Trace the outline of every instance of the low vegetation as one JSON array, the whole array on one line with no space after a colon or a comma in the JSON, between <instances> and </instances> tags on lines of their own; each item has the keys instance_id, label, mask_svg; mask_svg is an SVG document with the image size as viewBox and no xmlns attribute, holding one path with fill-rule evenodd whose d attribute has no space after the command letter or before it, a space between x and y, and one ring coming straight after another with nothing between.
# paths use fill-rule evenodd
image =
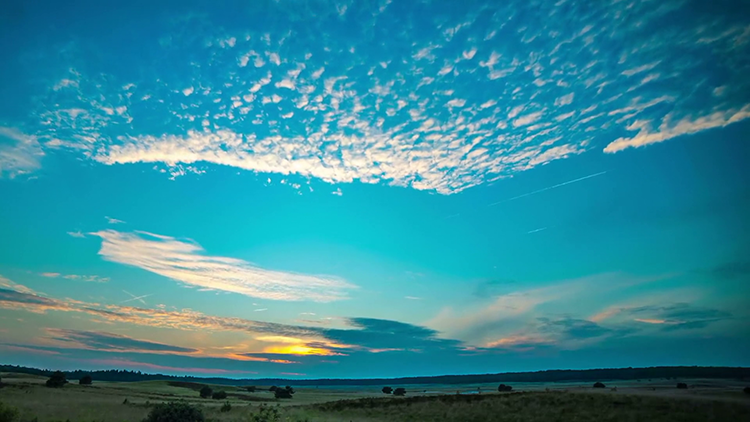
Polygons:
<instances>
[{"instance_id":1,"label":"low vegetation","mask_svg":"<svg viewBox=\"0 0 750 422\"><path fill-rule=\"evenodd\" d=\"M600 382L596 382L593 386L593 388L606 388L605 384L604 384Z\"/></svg>"},{"instance_id":2,"label":"low vegetation","mask_svg":"<svg viewBox=\"0 0 750 422\"><path fill-rule=\"evenodd\" d=\"M4 404L0 401L0 422L16 422L19 417L19 411L15 408Z\"/></svg>"},{"instance_id":3,"label":"low vegetation","mask_svg":"<svg viewBox=\"0 0 750 422\"><path fill-rule=\"evenodd\" d=\"M407 393L406 392L405 388L401 387L397 387L393 392L393 395L398 396L403 396Z\"/></svg>"},{"instance_id":4,"label":"low vegetation","mask_svg":"<svg viewBox=\"0 0 750 422\"><path fill-rule=\"evenodd\" d=\"M391 387L387 386L384 387L383 387L381 391L385 394L390 394L394 391L393 390Z\"/></svg>"},{"instance_id":5,"label":"low vegetation","mask_svg":"<svg viewBox=\"0 0 750 422\"><path fill-rule=\"evenodd\" d=\"M746 394L750 394L750 387L745 387L743 391Z\"/></svg>"},{"instance_id":6,"label":"low vegetation","mask_svg":"<svg viewBox=\"0 0 750 422\"><path fill-rule=\"evenodd\" d=\"M199 392L201 398L207 398L212 397L213 391L210 387L206 386L202 387Z\"/></svg>"},{"instance_id":7,"label":"low vegetation","mask_svg":"<svg viewBox=\"0 0 750 422\"><path fill-rule=\"evenodd\" d=\"M340 401L319 404L314 407L325 420L437 421L452 422L477 421L519 422L575 421L579 422L624 421L679 422L717 422L750 420L750 409L747 405L700 400L693 401L641 396L553 392L534 392L506 394L419 396L396 399L383 397Z\"/></svg>"},{"instance_id":8,"label":"low vegetation","mask_svg":"<svg viewBox=\"0 0 750 422\"><path fill-rule=\"evenodd\" d=\"M204 422L205 418L201 409L185 402L170 402L156 405L151 410L143 422Z\"/></svg>"},{"instance_id":9,"label":"low vegetation","mask_svg":"<svg viewBox=\"0 0 750 422\"><path fill-rule=\"evenodd\" d=\"M275 398L280 399L291 399L296 391L290 386L287 386L284 388L277 387L274 391Z\"/></svg>"},{"instance_id":10,"label":"low vegetation","mask_svg":"<svg viewBox=\"0 0 750 422\"><path fill-rule=\"evenodd\" d=\"M55 371L45 383L46 387L55 388L60 388L67 384L68 382L64 373L60 371Z\"/></svg>"},{"instance_id":11,"label":"low vegetation","mask_svg":"<svg viewBox=\"0 0 750 422\"><path fill-rule=\"evenodd\" d=\"M512 386L503 384L500 384L498 387L498 392L509 392L513 390Z\"/></svg>"},{"instance_id":12,"label":"low vegetation","mask_svg":"<svg viewBox=\"0 0 750 422\"><path fill-rule=\"evenodd\" d=\"M216 391L218 392L213 392L212 396L211 394L212 399L219 400L223 400L227 398L227 393L224 391Z\"/></svg>"},{"instance_id":13,"label":"low vegetation","mask_svg":"<svg viewBox=\"0 0 750 422\"><path fill-rule=\"evenodd\" d=\"M685 383L677 383L676 387L679 389L687 389L688 387L689 386Z\"/></svg>"},{"instance_id":14,"label":"low vegetation","mask_svg":"<svg viewBox=\"0 0 750 422\"><path fill-rule=\"evenodd\" d=\"M82 385L91 385L93 381L91 376L87 375L79 379L79 384Z\"/></svg>"}]
</instances>

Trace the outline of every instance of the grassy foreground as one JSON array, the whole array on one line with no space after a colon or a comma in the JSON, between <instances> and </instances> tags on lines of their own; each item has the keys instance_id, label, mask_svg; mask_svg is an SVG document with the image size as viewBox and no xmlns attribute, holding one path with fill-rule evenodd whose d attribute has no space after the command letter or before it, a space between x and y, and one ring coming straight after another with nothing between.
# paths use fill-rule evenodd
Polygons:
<instances>
[{"instance_id":1,"label":"grassy foreground","mask_svg":"<svg viewBox=\"0 0 750 422\"><path fill-rule=\"evenodd\" d=\"M656 391L651 387L623 391L595 390L583 386L576 389L527 391L515 393L496 393L482 387L483 394L458 394L442 391L438 394L416 395L417 388L410 388L407 397L386 396L376 391L351 389L299 389L292 400L277 400L266 389L251 393L239 387L212 386L227 390L227 400L201 399L196 392L200 385L159 381L120 383L99 382L87 387L71 383L62 388L46 388L41 379L30 377L7 378L3 376L5 387L0 390L0 403L19 410L16 418L4 418L0 409L0 422L52 421L89 422L141 422L158 403L181 401L200 407L207 421L244 422L363 421L502 421L512 422L571 421L585 422L622 421L676 422L688 421L750 421L750 397L736 388L716 393L717 387L711 386L678 391L672 386ZM261 406L268 407L260 419ZM231 409L220 409L229 402Z\"/></svg>"}]
</instances>

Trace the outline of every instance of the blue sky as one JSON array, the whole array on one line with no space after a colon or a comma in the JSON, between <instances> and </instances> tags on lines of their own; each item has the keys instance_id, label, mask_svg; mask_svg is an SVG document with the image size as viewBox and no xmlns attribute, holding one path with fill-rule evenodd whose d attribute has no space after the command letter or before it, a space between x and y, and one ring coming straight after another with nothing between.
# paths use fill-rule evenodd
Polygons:
<instances>
[{"instance_id":1,"label":"blue sky","mask_svg":"<svg viewBox=\"0 0 750 422\"><path fill-rule=\"evenodd\" d=\"M0 12L0 240L0 355L5 363L69 369L125 368L150 372L241 377L367 377L648 365L747 365L750 264L750 194L747 138L750 128L750 22L741 2L720 2L709 8L690 1L573 2L403 1L377 2L227 2L216 8L201 2L9 2Z\"/></svg>"}]
</instances>

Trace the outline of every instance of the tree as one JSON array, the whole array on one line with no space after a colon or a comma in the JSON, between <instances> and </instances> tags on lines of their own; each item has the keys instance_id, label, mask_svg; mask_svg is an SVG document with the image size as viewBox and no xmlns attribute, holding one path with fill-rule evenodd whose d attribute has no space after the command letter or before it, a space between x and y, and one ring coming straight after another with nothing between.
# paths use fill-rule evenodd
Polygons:
<instances>
[{"instance_id":1,"label":"tree","mask_svg":"<svg viewBox=\"0 0 750 422\"><path fill-rule=\"evenodd\" d=\"M252 393L256 392L256 387L254 386L249 386L245 388L247 389L247 391Z\"/></svg>"},{"instance_id":2,"label":"tree","mask_svg":"<svg viewBox=\"0 0 750 422\"><path fill-rule=\"evenodd\" d=\"M746 394L750 394L750 387L745 387L743 390L744 393Z\"/></svg>"},{"instance_id":3,"label":"tree","mask_svg":"<svg viewBox=\"0 0 750 422\"><path fill-rule=\"evenodd\" d=\"M213 399L222 400L227 398L227 394L226 392L222 390L223 391L218 391L213 393L212 396Z\"/></svg>"},{"instance_id":4,"label":"tree","mask_svg":"<svg viewBox=\"0 0 750 422\"><path fill-rule=\"evenodd\" d=\"M46 382L46 386L52 388L60 388L64 386L68 382L64 373L60 371L55 371Z\"/></svg>"},{"instance_id":5,"label":"tree","mask_svg":"<svg viewBox=\"0 0 750 422\"><path fill-rule=\"evenodd\" d=\"M275 386L271 386L269 389L269 391L274 392L278 389L278 387L274 385Z\"/></svg>"},{"instance_id":6,"label":"tree","mask_svg":"<svg viewBox=\"0 0 750 422\"><path fill-rule=\"evenodd\" d=\"M208 398L212 396L213 392L213 391L210 387L206 386L204 386L200 391L200 397L203 398Z\"/></svg>"},{"instance_id":7,"label":"tree","mask_svg":"<svg viewBox=\"0 0 750 422\"><path fill-rule=\"evenodd\" d=\"M170 402L156 405L142 422L204 422L205 419L201 409L184 402Z\"/></svg>"},{"instance_id":8,"label":"tree","mask_svg":"<svg viewBox=\"0 0 750 422\"><path fill-rule=\"evenodd\" d=\"M512 386L506 385L504 384L500 384L498 387L498 391L501 392L507 392L512 391Z\"/></svg>"},{"instance_id":9,"label":"tree","mask_svg":"<svg viewBox=\"0 0 750 422\"><path fill-rule=\"evenodd\" d=\"M391 387L387 386L384 387L383 387L381 391L385 394L390 394L394 391L393 390Z\"/></svg>"},{"instance_id":10,"label":"tree","mask_svg":"<svg viewBox=\"0 0 750 422\"><path fill-rule=\"evenodd\" d=\"M275 398L280 399L291 399L295 391L292 387L288 386L284 387L286 388L278 388L274 391L275 395Z\"/></svg>"},{"instance_id":11,"label":"tree","mask_svg":"<svg viewBox=\"0 0 750 422\"><path fill-rule=\"evenodd\" d=\"M687 389L688 387L686 383L677 383L677 386L675 386L679 389Z\"/></svg>"},{"instance_id":12,"label":"tree","mask_svg":"<svg viewBox=\"0 0 750 422\"><path fill-rule=\"evenodd\" d=\"M393 395L398 396L403 396L407 393L406 392L405 388L401 387L397 388L393 391Z\"/></svg>"},{"instance_id":13,"label":"tree","mask_svg":"<svg viewBox=\"0 0 750 422\"><path fill-rule=\"evenodd\" d=\"M92 377L88 375L85 376L79 379L79 384L82 385L91 385L92 383Z\"/></svg>"},{"instance_id":14,"label":"tree","mask_svg":"<svg viewBox=\"0 0 750 422\"><path fill-rule=\"evenodd\" d=\"M604 384L600 382L596 382L593 386L593 388L604 388L606 387L605 384Z\"/></svg>"}]
</instances>

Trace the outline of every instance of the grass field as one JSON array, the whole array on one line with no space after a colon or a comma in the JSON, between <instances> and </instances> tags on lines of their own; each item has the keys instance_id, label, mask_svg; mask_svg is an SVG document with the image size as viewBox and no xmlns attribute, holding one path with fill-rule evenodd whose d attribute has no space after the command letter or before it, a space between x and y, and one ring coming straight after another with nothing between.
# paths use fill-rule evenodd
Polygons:
<instances>
[{"instance_id":1,"label":"grass field","mask_svg":"<svg viewBox=\"0 0 750 422\"><path fill-rule=\"evenodd\" d=\"M598 421L750 421L750 396L742 392L742 384L728 380L682 380L692 387L685 390L675 389L675 381L653 380L607 382L607 389L594 389L587 383L552 383L514 384L514 393L496 393L496 384L462 385L406 385L407 396L401 398L382 395L379 387L365 386L298 388L292 400L278 400L263 386L253 394L237 386L212 386L214 391L223 390L229 395L227 400L201 399L198 394L199 384L158 381L124 383L96 382L89 387L71 383L60 389L44 387L45 378L18 374L0 374L4 385L0 392L0 402L20 410L20 421L122 422L143 420L156 403L182 400L201 407L208 421L250 421L261 405L279 406L280 420L289 421ZM228 401L233 409L221 413L220 407Z\"/></svg>"}]
</instances>

